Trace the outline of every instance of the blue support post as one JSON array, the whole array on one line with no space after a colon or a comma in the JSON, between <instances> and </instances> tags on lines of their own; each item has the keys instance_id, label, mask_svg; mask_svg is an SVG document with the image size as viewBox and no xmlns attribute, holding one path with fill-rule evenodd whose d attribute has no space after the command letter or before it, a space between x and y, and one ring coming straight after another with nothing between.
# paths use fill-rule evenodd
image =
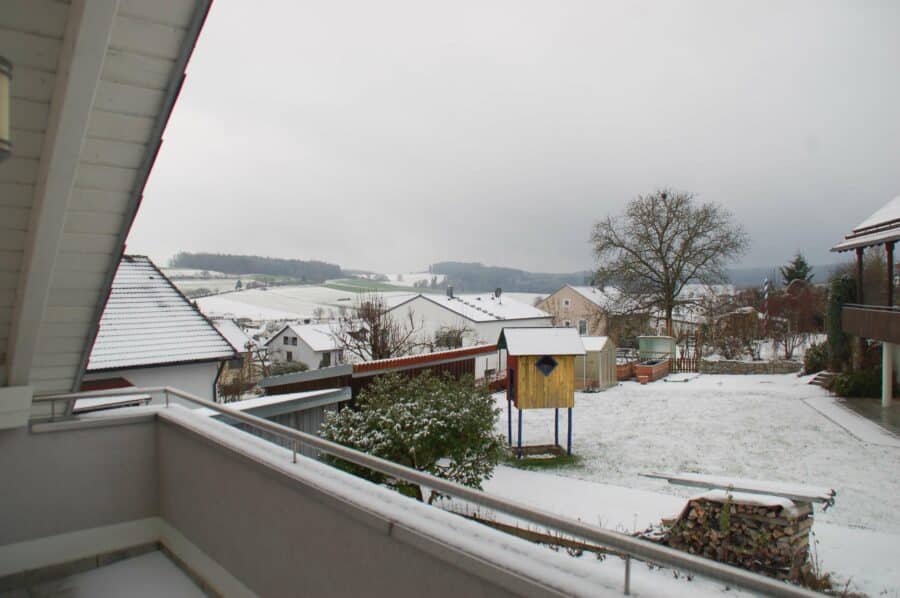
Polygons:
<instances>
[{"instance_id":1,"label":"blue support post","mask_svg":"<svg viewBox=\"0 0 900 598\"><path fill-rule=\"evenodd\" d=\"M522 410L517 408L518 412L518 434L517 441L518 449L517 453L519 459L522 457Z\"/></svg>"},{"instance_id":2,"label":"blue support post","mask_svg":"<svg viewBox=\"0 0 900 598\"><path fill-rule=\"evenodd\" d=\"M512 444L512 401L508 398L508 444L511 448Z\"/></svg>"},{"instance_id":3,"label":"blue support post","mask_svg":"<svg viewBox=\"0 0 900 598\"><path fill-rule=\"evenodd\" d=\"M554 439L554 444L559 447L559 436L558 438L559 432L558 428L559 426L559 409L555 407L555 424L554 428L555 432Z\"/></svg>"},{"instance_id":4,"label":"blue support post","mask_svg":"<svg viewBox=\"0 0 900 598\"><path fill-rule=\"evenodd\" d=\"M572 417L573 409L568 407L568 431L567 454L571 456L572 450L572 440L573 432Z\"/></svg>"}]
</instances>

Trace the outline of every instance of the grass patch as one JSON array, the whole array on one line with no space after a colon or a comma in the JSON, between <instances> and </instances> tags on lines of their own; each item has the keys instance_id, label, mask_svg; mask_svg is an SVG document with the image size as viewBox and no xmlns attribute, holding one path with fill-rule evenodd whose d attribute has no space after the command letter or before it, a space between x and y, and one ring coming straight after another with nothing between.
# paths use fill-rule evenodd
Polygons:
<instances>
[{"instance_id":1,"label":"grass patch","mask_svg":"<svg viewBox=\"0 0 900 598\"><path fill-rule=\"evenodd\" d=\"M546 457L524 457L518 460L512 455L507 454L502 464L512 467L525 470L542 470L565 469L572 469L581 467L581 458L576 455L569 455Z\"/></svg>"}]
</instances>

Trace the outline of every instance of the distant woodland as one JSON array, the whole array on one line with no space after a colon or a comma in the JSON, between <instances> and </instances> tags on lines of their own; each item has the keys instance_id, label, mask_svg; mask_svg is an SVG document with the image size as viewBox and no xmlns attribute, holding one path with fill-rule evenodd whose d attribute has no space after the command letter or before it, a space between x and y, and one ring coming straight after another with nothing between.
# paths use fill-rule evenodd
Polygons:
<instances>
[{"instance_id":1,"label":"distant woodland","mask_svg":"<svg viewBox=\"0 0 900 598\"><path fill-rule=\"evenodd\" d=\"M293 259L210 253L196 253L180 252L174 256L169 265L174 268L187 268L214 271L237 275L258 274L292 278L307 282L320 282L344 276L340 266L320 261L308 261Z\"/></svg>"},{"instance_id":2,"label":"distant woodland","mask_svg":"<svg viewBox=\"0 0 900 598\"><path fill-rule=\"evenodd\" d=\"M545 293L553 292L565 284L580 285L589 284L591 273L586 271L570 273L539 273L510 268L489 266L478 263L442 262L431 265L430 271L434 274L442 274L446 276L446 285L453 285L456 292L480 292L491 291L499 287L506 291Z\"/></svg>"}]
</instances>

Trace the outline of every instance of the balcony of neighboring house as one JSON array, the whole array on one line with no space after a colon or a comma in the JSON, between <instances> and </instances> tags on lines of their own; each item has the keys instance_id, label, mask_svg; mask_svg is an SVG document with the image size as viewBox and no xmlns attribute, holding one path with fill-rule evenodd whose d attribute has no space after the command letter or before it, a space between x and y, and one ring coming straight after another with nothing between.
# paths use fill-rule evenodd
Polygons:
<instances>
[{"instance_id":1,"label":"balcony of neighboring house","mask_svg":"<svg viewBox=\"0 0 900 598\"><path fill-rule=\"evenodd\" d=\"M859 339L856 354L861 355L861 344L867 339L882 342L882 407L891 406L893 395L895 362L898 357L896 347L900 342L900 309L895 306L894 253L895 244L900 237L900 195L889 202L857 226L832 248L833 252L855 252L856 299L854 303L843 305L841 317L843 331ZM879 285L874 287L866 278L864 265L866 256L873 253L884 262L884 273Z\"/></svg>"},{"instance_id":2,"label":"balcony of neighboring house","mask_svg":"<svg viewBox=\"0 0 900 598\"><path fill-rule=\"evenodd\" d=\"M877 305L845 304L842 310L842 328L845 333L858 337L896 344L900 344L900 307L895 306Z\"/></svg>"}]
</instances>

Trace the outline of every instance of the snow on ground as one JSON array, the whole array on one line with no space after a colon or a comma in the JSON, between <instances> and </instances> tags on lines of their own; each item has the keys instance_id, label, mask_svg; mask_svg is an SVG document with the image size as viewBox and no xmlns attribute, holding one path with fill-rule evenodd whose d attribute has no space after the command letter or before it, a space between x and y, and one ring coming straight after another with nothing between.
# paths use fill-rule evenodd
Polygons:
<instances>
[{"instance_id":1,"label":"snow on ground","mask_svg":"<svg viewBox=\"0 0 900 598\"><path fill-rule=\"evenodd\" d=\"M319 285L289 285L269 287L265 289L253 289L200 298L196 300L201 311L209 317L248 318L255 320L294 320L314 317L317 308L322 308L324 317L337 313L341 307L351 308L359 295L353 292L338 290ZM389 296L396 293L391 292L383 294Z\"/></svg>"},{"instance_id":2,"label":"snow on ground","mask_svg":"<svg viewBox=\"0 0 900 598\"><path fill-rule=\"evenodd\" d=\"M579 480L552 474L500 466L495 471L493 477L484 484L484 490L492 494L527 503L540 509L626 533L643 530L665 517L671 517L679 513L685 504L685 499L666 494ZM850 588L872 595L897 596L900 585L900 564L894 556L900 538L896 535L823 523L817 511L814 525L816 558L824 571L833 571L843 583L850 579ZM507 516L487 516L504 523L535 527ZM704 590L713 586L700 585L697 590ZM694 494L702 494L702 490L695 489Z\"/></svg>"},{"instance_id":3,"label":"snow on ground","mask_svg":"<svg viewBox=\"0 0 900 598\"><path fill-rule=\"evenodd\" d=\"M415 272L411 273L402 273L386 274L388 284L400 286L412 287L416 283L420 283L424 281L430 285L432 279L436 279L438 284L442 283L446 276L443 274L434 274L427 272Z\"/></svg>"},{"instance_id":4,"label":"snow on ground","mask_svg":"<svg viewBox=\"0 0 900 598\"><path fill-rule=\"evenodd\" d=\"M806 403L830 397L827 392L795 376L722 376L704 375L680 384L626 382L599 394L577 394L574 415L574 453L581 458L578 465L552 471L559 476L681 497L693 496L701 491L639 476L644 472L695 473L796 483L836 489L836 505L824 513L817 508L815 528L823 563L843 576L853 576L860 588L876 594L885 588L900 587L900 576L896 564L875 564L882 545L900 546L900 449L865 442ZM631 506L653 503L645 493L628 498L627 502L608 494L612 506L597 498L584 520L622 529L641 528L654 509ZM541 444L553 442L553 409L524 411L524 444ZM554 485L532 482L532 488L546 489L517 495L522 501L537 500ZM497 431L506 433L506 404L502 393L496 396L498 406L503 409ZM502 493L503 473L486 488ZM560 415L560 438L565 438L565 412ZM671 504L660 499L661 511L670 511ZM535 472L519 472L535 480Z\"/></svg>"}]
</instances>

